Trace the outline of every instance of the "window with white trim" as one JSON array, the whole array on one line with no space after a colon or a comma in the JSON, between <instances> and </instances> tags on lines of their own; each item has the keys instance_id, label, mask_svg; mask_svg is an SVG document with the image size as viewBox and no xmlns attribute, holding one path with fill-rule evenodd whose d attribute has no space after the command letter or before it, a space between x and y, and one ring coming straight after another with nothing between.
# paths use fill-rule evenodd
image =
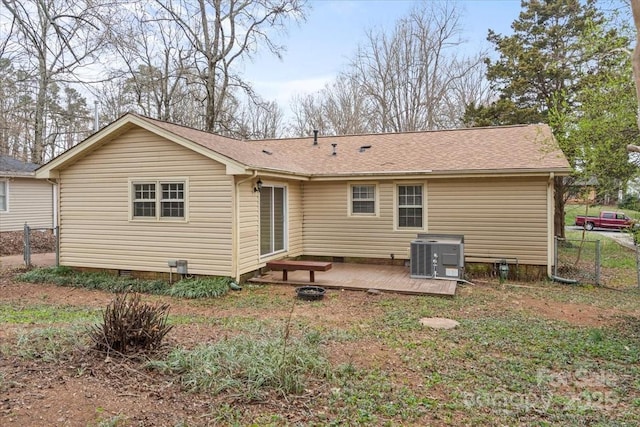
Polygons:
<instances>
[{"instance_id":1,"label":"window with white trim","mask_svg":"<svg viewBox=\"0 0 640 427\"><path fill-rule=\"evenodd\" d=\"M133 195L132 206L132 215L133 219L185 219L185 181L142 181L132 183L132 191Z\"/></svg>"},{"instance_id":2,"label":"window with white trim","mask_svg":"<svg viewBox=\"0 0 640 427\"><path fill-rule=\"evenodd\" d=\"M376 186L373 184L357 185L351 185L351 214L356 215L375 215L376 211Z\"/></svg>"},{"instance_id":3,"label":"window with white trim","mask_svg":"<svg viewBox=\"0 0 640 427\"><path fill-rule=\"evenodd\" d=\"M423 185L398 185L397 189L398 199L398 228L423 228Z\"/></svg>"},{"instance_id":4,"label":"window with white trim","mask_svg":"<svg viewBox=\"0 0 640 427\"><path fill-rule=\"evenodd\" d=\"M5 180L0 180L0 212L4 212L7 211L7 205L8 207L7 199L8 193L7 189L8 189L7 181Z\"/></svg>"}]
</instances>

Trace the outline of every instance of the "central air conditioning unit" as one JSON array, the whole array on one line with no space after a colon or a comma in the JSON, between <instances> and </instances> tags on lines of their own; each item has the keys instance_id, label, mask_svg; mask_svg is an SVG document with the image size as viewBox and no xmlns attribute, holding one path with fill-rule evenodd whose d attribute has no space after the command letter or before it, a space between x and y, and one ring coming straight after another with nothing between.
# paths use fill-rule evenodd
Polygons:
<instances>
[{"instance_id":1,"label":"central air conditioning unit","mask_svg":"<svg viewBox=\"0 0 640 427\"><path fill-rule=\"evenodd\" d=\"M428 234L418 234L416 239L411 241L410 250L410 274L411 278L433 278L462 279L464 270L464 236L460 235Z\"/></svg>"}]
</instances>

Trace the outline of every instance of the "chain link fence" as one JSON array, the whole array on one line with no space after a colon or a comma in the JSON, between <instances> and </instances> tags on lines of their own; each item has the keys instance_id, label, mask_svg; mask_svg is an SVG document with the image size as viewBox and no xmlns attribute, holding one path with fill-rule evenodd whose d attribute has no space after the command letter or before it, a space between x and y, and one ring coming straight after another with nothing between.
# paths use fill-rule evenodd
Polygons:
<instances>
[{"instance_id":1,"label":"chain link fence","mask_svg":"<svg viewBox=\"0 0 640 427\"><path fill-rule=\"evenodd\" d=\"M52 228L32 228L25 222L23 233L23 256L25 267L31 267L32 263L32 254L37 253L55 252L56 260L56 265L59 265L59 227Z\"/></svg>"},{"instance_id":2,"label":"chain link fence","mask_svg":"<svg viewBox=\"0 0 640 427\"><path fill-rule=\"evenodd\" d=\"M555 237L555 251L554 276L568 281L598 285L602 285L601 268L601 240L588 240L561 238Z\"/></svg>"}]
</instances>

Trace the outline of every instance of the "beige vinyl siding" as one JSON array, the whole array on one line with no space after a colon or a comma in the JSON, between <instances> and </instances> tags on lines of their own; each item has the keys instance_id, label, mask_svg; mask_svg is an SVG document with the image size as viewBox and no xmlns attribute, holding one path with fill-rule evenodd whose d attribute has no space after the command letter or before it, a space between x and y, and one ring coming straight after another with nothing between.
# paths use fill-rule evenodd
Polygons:
<instances>
[{"instance_id":1,"label":"beige vinyl siding","mask_svg":"<svg viewBox=\"0 0 640 427\"><path fill-rule=\"evenodd\" d=\"M409 258L410 241L415 239L418 232L461 234L465 235L465 254L467 258L490 258L515 257L522 264L547 265L547 178L460 179L432 179L422 182L411 181L411 185L423 184L423 208L426 212L424 230L394 230L395 211L396 207L394 187L405 182L381 181L377 183L379 207L379 216L349 216L349 185L345 182L313 182L304 184L304 254L314 256L389 258L392 252L396 258Z\"/></svg>"},{"instance_id":2,"label":"beige vinyl siding","mask_svg":"<svg viewBox=\"0 0 640 427\"><path fill-rule=\"evenodd\" d=\"M0 178L7 182L8 200L8 211L0 211L0 232L23 230L25 221L33 228L53 228L53 186L45 180L38 180L34 178L26 178L16 177L14 178Z\"/></svg>"},{"instance_id":3,"label":"beige vinyl siding","mask_svg":"<svg viewBox=\"0 0 640 427\"><path fill-rule=\"evenodd\" d=\"M239 185L239 206L238 215L239 219L238 230L238 262L239 274L243 274L254 270L259 269L259 194L253 191L254 183L253 179ZM239 180L244 178L236 178Z\"/></svg>"},{"instance_id":4,"label":"beige vinyl siding","mask_svg":"<svg viewBox=\"0 0 640 427\"><path fill-rule=\"evenodd\" d=\"M391 253L397 258L409 258L410 241L416 237L417 230L396 230L394 225L396 204L394 200L396 192L394 187L401 182L382 181L377 183L376 189L378 193L376 199L379 204L376 208L378 215L374 216L360 215L349 216L350 187L348 182L313 182L305 183L303 204L304 210L303 230L304 242L304 254L312 256L356 257L371 258L390 258ZM424 209L428 208L427 196L429 192L429 187L426 182L412 181L412 184L422 184L425 196Z\"/></svg>"},{"instance_id":5,"label":"beige vinyl siding","mask_svg":"<svg viewBox=\"0 0 640 427\"><path fill-rule=\"evenodd\" d=\"M60 200L61 254L60 261L62 265L115 269L168 272L167 261L171 259L186 259L191 274L234 275L232 237L234 190L232 177L225 175L225 166L144 130L136 128L119 136L61 172ZM154 220L130 220L130 183L139 180L173 180L186 182L188 221Z\"/></svg>"},{"instance_id":6,"label":"beige vinyl siding","mask_svg":"<svg viewBox=\"0 0 640 427\"><path fill-rule=\"evenodd\" d=\"M289 257L295 257L301 255L303 250L302 223L303 214L302 207L302 184L295 181L284 182L262 179L265 185L286 185L287 199L287 209L286 213L288 223L286 251L277 253L269 257L260 258L259 195L253 191L254 179L240 184L239 195L239 213L238 236L239 254L238 258L239 268L239 275L256 270L264 266L269 259Z\"/></svg>"},{"instance_id":7,"label":"beige vinyl siding","mask_svg":"<svg viewBox=\"0 0 640 427\"><path fill-rule=\"evenodd\" d=\"M547 218L547 178L505 178L503 179L480 179L430 180L428 190L429 203L428 216L429 232L460 234L465 235L465 255L468 260L486 261L509 257L517 258L520 264L547 265L548 222L553 220Z\"/></svg>"},{"instance_id":8,"label":"beige vinyl siding","mask_svg":"<svg viewBox=\"0 0 640 427\"><path fill-rule=\"evenodd\" d=\"M288 256L293 257L303 255L303 183L293 181L287 186L288 196Z\"/></svg>"}]
</instances>

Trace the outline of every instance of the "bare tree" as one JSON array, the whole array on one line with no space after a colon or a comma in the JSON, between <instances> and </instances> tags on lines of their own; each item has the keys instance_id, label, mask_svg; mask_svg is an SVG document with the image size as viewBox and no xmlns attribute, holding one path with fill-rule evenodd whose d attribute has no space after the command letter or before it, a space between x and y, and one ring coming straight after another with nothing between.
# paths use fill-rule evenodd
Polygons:
<instances>
[{"instance_id":1,"label":"bare tree","mask_svg":"<svg viewBox=\"0 0 640 427\"><path fill-rule=\"evenodd\" d=\"M461 43L459 25L459 15L454 2L430 2L414 9L405 17L399 20L392 31L387 33L372 28L366 34L366 42L360 46L347 69L333 82L317 93L296 98L292 102L294 117L291 128L293 134L308 135L313 127L326 134L362 133L367 132L398 132L460 127L466 105L473 102L479 104L486 102L489 96L489 89L484 78L483 53L468 57L462 57L457 49Z\"/></svg>"},{"instance_id":2,"label":"bare tree","mask_svg":"<svg viewBox=\"0 0 640 427\"><path fill-rule=\"evenodd\" d=\"M35 88L35 103L33 117L33 138L30 156L32 161L39 163L45 160L45 148L50 141L46 140L47 118L47 98L53 84L57 81L78 80L79 69L96 62L99 51L105 46L104 31L108 5L87 0L2 0L5 11L15 23L4 51L16 56L23 66L29 65L28 73L34 78Z\"/></svg>"},{"instance_id":3,"label":"bare tree","mask_svg":"<svg viewBox=\"0 0 640 427\"><path fill-rule=\"evenodd\" d=\"M190 54L188 45L181 28L167 11L162 8L155 9L145 2L133 2L129 7L115 29L111 33L112 43L125 68L118 77L126 77L125 87L134 101L133 109L145 115L163 120L178 121L176 115L182 116L184 111L176 107L184 107L185 98L195 105L200 104L204 98L204 94L192 92L196 85L189 86L187 77L190 72L183 62Z\"/></svg>"},{"instance_id":4,"label":"bare tree","mask_svg":"<svg viewBox=\"0 0 640 427\"><path fill-rule=\"evenodd\" d=\"M290 131L295 135L303 136L310 135L314 129L325 135L334 135L357 134L369 132L375 125L371 123L372 111L371 102L367 97L358 81L351 74L341 73L333 82L329 83L317 93L294 97L291 102L291 107L295 118L290 125Z\"/></svg>"},{"instance_id":5,"label":"bare tree","mask_svg":"<svg viewBox=\"0 0 640 427\"><path fill-rule=\"evenodd\" d=\"M175 0L163 1L157 0L158 6L164 9L170 18L178 27L184 40L182 65L192 70L192 81L200 85L204 94L204 129L208 131L225 131L228 127L224 120L229 118L229 111L224 110L231 105L227 101L235 86L250 91L248 83L244 82L235 71L234 67L238 61L257 51L259 45L264 46L277 56L281 54L283 47L274 43L273 32L284 29L284 24L290 19L303 18L304 0Z\"/></svg>"},{"instance_id":6,"label":"bare tree","mask_svg":"<svg viewBox=\"0 0 640 427\"><path fill-rule=\"evenodd\" d=\"M456 48L462 43L459 22L460 15L454 2L426 3L412 10L409 15L398 22L390 35L370 30L367 34L366 43L360 47L356 56L352 62L350 71L358 81L371 101L379 126L376 130L384 132L396 132L443 128L451 125L450 113L452 96L459 93L459 88L469 84L470 80L463 81L481 65L481 56L473 58L461 58Z\"/></svg>"},{"instance_id":7,"label":"bare tree","mask_svg":"<svg viewBox=\"0 0 640 427\"><path fill-rule=\"evenodd\" d=\"M457 60L452 64L452 68L460 70L461 77L453 80L444 101L440 114L442 127L447 128L457 128L465 125L463 119L467 105L487 105L494 99L495 95L485 77L486 73L486 67L483 61L484 52L480 52L474 56Z\"/></svg>"},{"instance_id":8,"label":"bare tree","mask_svg":"<svg viewBox=\"0 0 640 427\"><path fill-rule=\"evenodd\" d=\"M236 130L233 136L243 139L272 139L282 136L282 125L284 114L277 102L273 101L265 101L253 96L247 96L247 99L241 101L234 112L233 117L236 123L234 127Z\"/></svg>"}]
</instances>

